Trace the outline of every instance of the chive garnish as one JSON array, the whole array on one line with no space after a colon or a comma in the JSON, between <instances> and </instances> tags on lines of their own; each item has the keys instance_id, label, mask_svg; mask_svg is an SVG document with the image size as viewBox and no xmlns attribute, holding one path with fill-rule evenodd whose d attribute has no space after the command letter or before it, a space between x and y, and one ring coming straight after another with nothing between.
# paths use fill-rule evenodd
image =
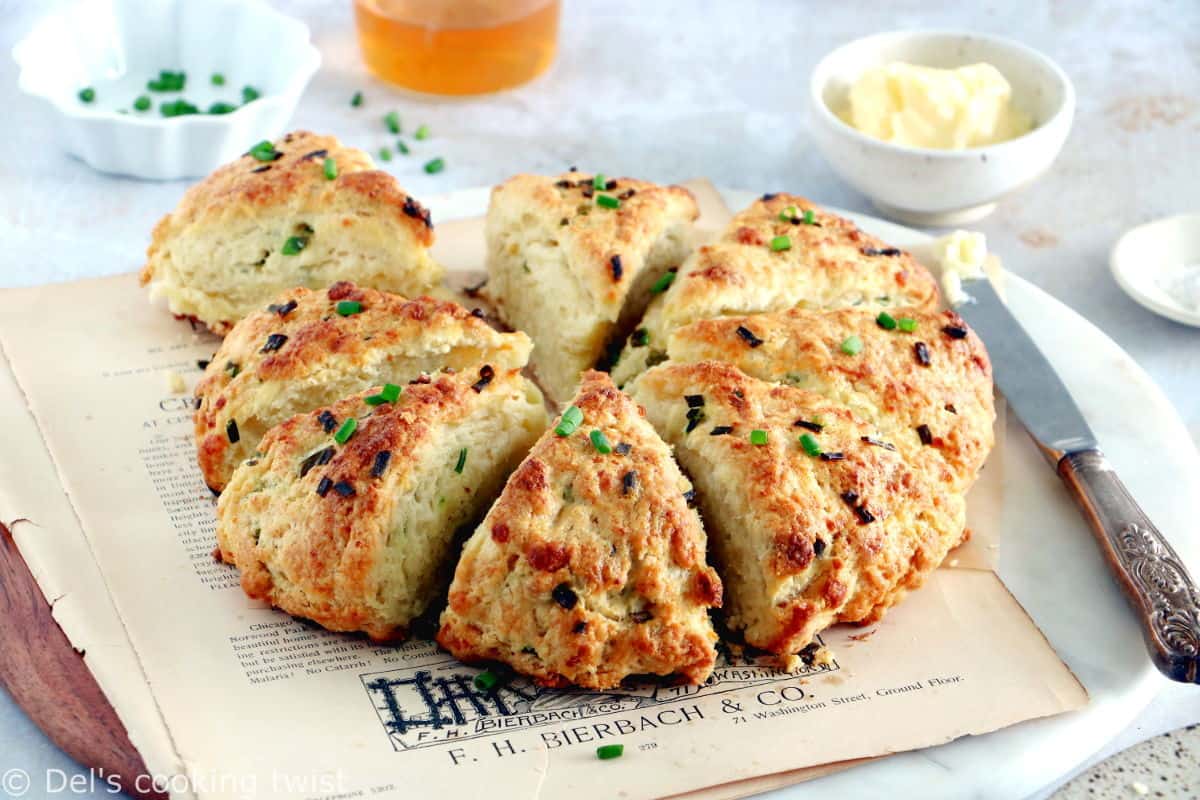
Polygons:
<instances>
[{"instance_id":1,"label":"chive garnish","mask_svg":"<svg viewBox=\"0 0 1200 800\"><path fill-rule=\"evenodd\" d=\"M768 440L768 435L766 431L761 429L755 429L750 432L750 441L752 445L761 446L766 445Z\"/></svg>"},{"instance_id":2,"label":"chive garnish","mask_svg":"<svg viewBox=\"0 0 1200 800\"><path fill-rule=\"evenodd\" d=\"M133 107L138 111L146 111L150 109L152 104L151 99L146 95L142 95L134 100Z\"/></svg>"},{"instance_id":3,"label":"chive garnish","mask_svg":"<svg viewBox=\"0 0 1200 800\"><path fill-rule=\"evenodd\" d=\"M726 425L721 425L715 426L710 430L710 436L728 435L733 432L733 427Z\"/></svg>"},{"instance_id":4,"label":"chive garnish","mask_svg":"<svg viewBox=\"0 0 1200 800\"><path fill-rule=\"evenodd\" d=\"M338 169L335 159L331 157L326 157L323 163L323 171L324 175L327 180L334 180L338 175Z\"/></svg>"},{"instance_id":5,"label":"chive garnish","mask_svg":"<svg viewBox=\"0 0 1200 800\"><path fill-rule=\"evenodd\" d=\"M876 322L879 327L886 330L896 330L898 322L890 315L886 312L880 312L876 318Z\"/></svg>"},{"instance_id":6,"label":"chive garnish","mask_svg":"<svg viewBox=\"0 0 1200 800\"><path fill-rule=\"evenodd\" d=\"M486 386L492 381L495 375L495 370L491 365L485 364L479 369L479 379L470 387L477 393L481 393Z\"/></svg>"},{"instance_id":7,"label":"chive garnish","mask_svg":"<svg viewBox=\"0 0 1200 800\"><path fill-rule=\"evenodd\" d=\"M647 345L649 341L649 331L643 327L635 330L631 337L631 344L635 347L643 347Z\"/></svg>"},{"instance_id":8,"label":"chive garnish","mask_svg":"<svg viewBox=\"0 0 1200 800\"><path fill-rule=\"evenodd\" d=\"M353 417L348 417L334 435L334 440L339 444L345 444L353 435L357 428L357 419Z\"/></svg>"},{"instance_id":9,"label":"chive garnish","mask_svg":"<svg viewBox=\"0 0 1200 800\"><path fill-rule=\"evenodd\" d=\"M808 225L815 225L815 215L813 209L805 209L802 219L803 224Z\"/></svg>"},{"instance_id":10,"label":"chive garnish","mask_svg":"<svg viewBox=\"0 0 1200 800\"><path fill-rule=\"evenodd\" d=\"M795 219L797 214L797 210L795 206L788 206L779 213L778 217L780 221L789 222L793 222Z\"/></svg>"},{"instance_id":11,"label":"chive garnish","mask_svg":"<svg viewBox=\"0 0 1200 800\"><path fill-rule=\"evenodd\" d=\"M474 686L477 690L487 692L497 685L499 678L493 673L489 671L485 671L475 676L473 683Z\"/></svg>"},{"instance_id":12,"label":"chive garnish","mask_svg":"<svg viewBox=\"0 0 1200 800\"><path fill-rule=\"evenodd\" d=\"M614 210L619 209L621 202L617 197L606 194L596 194L596 204L601 207Z\"/></svg>"},{"instance_id":13,"label":"chive garnish","mask_svg":"<svg viewBox=\"0 0 1200 800\"><path fill-rule=\"evenodd\" d=\"M213 73L210 78L211 85L220 86L224 86L226 82L224 75L220 73Z\"/></svg>"},{"instance_id":14,"label":"chive garnish","mask_svg":"<svg viewBox=\"0 0 1200 800\"><path fill-rule=\"evenodd\" d=\"M637 480L636 471L627 471L622 477L622 494L625 495L629 494L636 486Z\"/></svg>"},{"instance_id":15,"label":"chive garnish","mask_svg":"<svg viewBox=\"0 0 1200 800\"><path fill-rule=\"evenodd\" d=\"M595 191L604 191L606 187L606 180L603 173L596 173L593 179L592 184Z\"/></svg>"},{"instance_id":16,"label":"chive garnish","mask_svg":"<svg viewBox=\"0 0 1200 800\"><path fill-rule=\"evenodd\" d=\"M351 107L360 107L363 103L363 93L360 91L356 91L352 97L350 103Z\"/></svg>"},{"instance_id":17,"label":"chive garnish","mask_svg":"<svg viewBox=\"0 0 1200 800\"><path fill-rule=\"evenodd\" d=\"M385 403L394 403L398 400L402 390L397 384L386 383L377 394L371 395L364 398L364 402L368 405L373 406L381 405Z\"/></svg>"},{"instance_id":18,"label":"chive garnish","mask_svg":"<svg viewBox=\"0 0 1200 800\"><path fill-rule=\"evenodd\" d=\"M343 497L350 497L356 494L354 487L349 483L345 481L339 481L333 485L334 492Z\"/></svg>"},{"instance_id":19,"label":"chive garnish","mask_svg":"<svg viewBox=\"0 0 1200 800\"><path fill-rule=\"evenodd\" d=\"M333 486L333 481L327 476L323 476L320 480L316 489L316 493L323 498Z\"/></svg>"},{"instance_id":20,"label":"chive garnish","mask_svg":"<svg viewBox=\"0 0 1200 800\"><path fill-rule=\"evenodd\" d=\"M917 320L910 318L902 318L898 320L898 325L901 331L910 333L915 332L917 325Z\"/></svg>"},{"instance_id":21,"label":"chive garnish","mask_svg":"<svg viewBox=\"0 0 1200 800\"><path fill-rule=\"evenodd\" d=\"M578 599L576 594L567 583L563 582L555 586L552 591L552 597L556 603L566 610L570 610L574 608Z\"/></svg>"},{"instance_id":22,"label":"chive garnish","mask_svg":"<svg viewBox=\"0 0 1200 800\"><path fill-rule=\"evenodd\" d=\"M923 342L918 341L914 345L914 353L919 364L926 367L931 366L931 357L927 345Z\"/></svg>"},{"instance_id":23,"label":"chive garnish","mask_svg":"<svg viewBox=\"0 0 1200 800\"><path fill-rule=\"evenodd\" d=\"M623 275L623 263L620 254L614 255L610 258L610 270L614 281L620 281Z\"/></svg>"},{"instance_id":24,"label":"chive garnish","mask_svg":"<svg viewBox=\"0 0 1200 800\"><path fill-rule=\"evenodd\" d=\"M342 316L349 316L358 314L362 312L363 308L360 301L346 300L341 300L336 305L336 312Z\"/></svg>"},{"instance_id":25,"label":"chive garnish","mask_svg":"<svg viewBox=\"0 0 1200 800\"><path fill-rule=\"evenodd\" d=\"M435 174L441 172L445 166L444 158L438 157L426 163L423 168L427 174Z\"/></svg>"},{"instance_id":26,"label":"chive garnish","mask_svg":"<svg viewBox=\"0 0 1200 800\"><path fill-rule=\"evenodd\" d=\"M865 443L892 451L896 451L896 447L888 442L869 436L862 436L860 440Z\"/></svg>"},{"instance_id":27,"label":"chive garnish","mask_svg":"<svg viewBox=\"0 0 1200 800\"><path fill-rule=\"evenodd\" d=\"M400 119L398 112L394 111L391 111L384 115L383 120L386 127L393 134L399 134L401 130Z\"/></svg>"},{"instance_id":28,"label":"chive garnish","mask_svg":"<svg viewBox=\"0 0 1200 800\"><path fill-rule=\"evenodd\" d=\"M861 338L856 335L851 335L843 340L840 346L841 351L848 355L857 355L863 350L863 344Z\"/></svg>"},{"instance_id":29,"label":"chive garnish","mask_svg":"<svg viewBox=\"0 0 1200 800\"><path fill-rule=\"evenodd\" d=\"M421 124L413 135L413 139L420 141L427 140L430 136L430 127L426 124Z\"/></svg>"},{"instance_id":30,"label":"chive garnish","mask_svg":"<svg viewBox=\"0 0 1200 800\"><path fill-rule=\"evenodd\" d=\"M752 331L744 326L738 326L736 332L751 348L755 348L763 344L764 340L760 338Z\"/></svg>"},{"instance_id":31,"label":"chive garnish","mask_svg":"<svg viewBox=\"0 0 1200 800\"><path fill-rule=\"evenodd\" d=\"M94 88L90 87L85 87L79 91L78 96L83 103L92 103L95 99L96 94Z\"/></svg>"},{"instance_id":32,"label":"chive garnish","mask_svg":"<svg viewBox=\"0 0 1200 800\"><path fill-rule=\"evenodd\" d=\"M676 276L676 272L672 270L665 273L655 282L651 288L652 294L658 294L663 292L671 286Z\"/></svg>"},{"instance_id":33,"label":"chive garnish","mask_svg":"<svg viewBox=\"0 0 1200 800\"><path fill-rule=\"evenodd\" d=\"M858 505L854 507L854 511L859 520L860 524L868 524L876 520L875 516L867 509L865 505Z\"/></svg>"},{"instance_id":34,"label":"chive garnish","mask_svg":"<svg viewBox=\"0 0 1200 800\"><path fill-rule=\"evenodd\" d=\"M574 433L578 427L583 421L584 417L583 412L577 407L572 405L565 410L562 414L559 422L555 428L555 433L561 437L566 437Z\"/></svg>"},{"instance_id":35,"label":"chive garnish","mask_svg":"<svg viewBox=\"0 0 1200 800\"><path fill-rule=\"evenodd\" d=\"M796 420L793 424L796 427L800 427L819 434L823 429L824 425L813 421L808 421L801 418Z\"/></svg>"},{"instance_id":36,"label":"chive garnish","mask_svg":"<svg viewBox=\"0 0 1200 800\"><path fill-rule=\"evenodd\" d=\"M383 161L387 162L392 159L392 155L391 150L385 146L379 149L379 158Z\"/></svg>"},{"instance_id":37,"label":"chive garnish","mask_svg":"<svg viewBox=\"0 0 1200 800\"><path fill-rule=\"evenodd\" d=\"M704 395L694 394L692 395L685 395L685 402L689 408L697 408L705 405Z\"/></svg>"},{"instance_id":38,"label":"chive garnish","mask_svg":"<svg viewBox=\"0 0 1200 800\"><path fill-rule=\"evenodd\" d=\"M227 438L231 444L236 444L240 439L240 434L236 420L230 419L227 424L226 427Z\"/></svg>"},{"instance_id":39,"label":"chive garnish","mask_svg":"<svg viewBox=\"0 0 1200 800\"><path fill-rule=\"evenodd\" d=\"M391 458L391 451L386 450L382 450L376 453L370 473L372 477L377 478L381 477L386 470Z\"/></svg>"},{"instance_id":40,"label":"chive garnish","mask_svg":"<svg viewBox=\"0 0 1200 800\"><path fill-rule=\"evenodd\" d=\"M816 556L821 556L825 550L827 546L823 539L817 538L813 542L813 551Z\"/></svg>"},{"instance_id":41,"label":"chive garnish","mask_svg":"<svg viewBox=\"0 0 1200 800\"><path fill-rule=\"evenodd\" d=\"M706 419L705 413L702 407L692 407L688 409L686 416L687 420L687 424L685 428L685 433L689 433L695 429L700 423Z\"/></svg>"},{"instance_id":42,"label":"chive garnish","mask_svg":"<svg viewBox=\"0 0 1200 800\"><path fill-rule=\"evenodd\" d=\"M818 440L809 433L800 434L799 441L806 454L810 456L817 457L822 453Z\"/></svg>"},{"instance_id":43,"label":"chive garnish","mask_svg":"<svg viewBox=\"0 0 1200 800\"><path fill-rule=\"evenodd\" d=\"M600 429L595 429L588 435L595 450L602 454L611 454L612 448L604 433Z\"/></svg>"},{"instance_id":44,"label":"chive garnish","mask_svg":"<svg viewBox=\"0 0 1200 800\"><path fill-rule=\"evenodd\" d=\"M262 140L250 148L248 154L259 161L266 162L275 161L281 157L282 153L276 150L272 142L268 140Z\"/></svg>"},{"instance_id":45,"label":"chive garnish","mask_svg":"<svg viewBox=\"0 0 1200 800\"><path fill-rule=\"evenodd\" d=\"M825 461L839 461L844 460L845 456L843 452L822 452L819 457Z\"/></svg>"},{"instance_id":46,"label":"chive garnish","mask_svg":"<svg viewBox=\"0 0 1200 800\"><path fill-rule=\"evenodd\" d=\"M241 370L240 365L231 361L226 363L225 368L230 374L230 379L236 378L240 374Z\"/></svg>"},{"instance_id":47,"label":"chive garnish","mask_svg":"<svg viewBox=\"0 0 1200 800\"><path fill-rule=\"evenodd\" d=\"M623 744L611 744L598 747L596 751L597 758L601 760L609 760L617 758L623 755L624 748Z\"/></svg>"},{"instance_id":48,"label":"chive garnish","mask_svg":"<svg viewBox=\"0 0 1200 800\"><path fill-rule=\"evenodd\" d=\"M266 342L259 352L264 353L277 351L287 342L288 338L285 334L276 333L268 336Z\"/></svg>"},{"instance_id":49,"label":"chive garnish","mask_svg":"<svg viewBox=\"0 0 1200 800\"><path fill-rule=\"evenodd\" d=\"M468 452L468 447L460 449L454 469L456 473L461 474L464 470Z\"/></svg>"},{"instance_id":50,"label":"chive garnish","mask_svg":"<svg viewBox=\"0 0 1200 800\"><path fill-rule=\"evenodd\" d=\"M244 104L249 103L257 99L261 96L258 90L251 86L248 85L242 88L242 100Z\"/></svg>"},{"instance_id":51,"label":"chive garnish","mask_svg":"<svg viewBox=\"0 0 1200 800\"><path fill-rule=\"evenodd\" d=\"M325 433L330 433L337 425L337 419L330 411L326 409L319 414L317 419L320 422Z\"/></svg>"},{"instance_id":52,"label":"chive garnish","mask_svg":"<svg viewBox=\"0 0 1200 800\"><path fill-rule=\"evenodd\" d=\"M288 237L281 249L281 253L288 256L297 255L307 246L308 242L307 237L298 236Z\"/></svg>"},{"instance_id":53,"label":"chive garnish","mask_svg":"<svg viewBox=\"0 0 1200 800\"><path fill-rule=\"evenodd\" d=\"M770 249L775 252L785 251L791 249L791 240L789 236L785 235L780 235L771 239L770 244Z\"/></svg>"}]
</instances>

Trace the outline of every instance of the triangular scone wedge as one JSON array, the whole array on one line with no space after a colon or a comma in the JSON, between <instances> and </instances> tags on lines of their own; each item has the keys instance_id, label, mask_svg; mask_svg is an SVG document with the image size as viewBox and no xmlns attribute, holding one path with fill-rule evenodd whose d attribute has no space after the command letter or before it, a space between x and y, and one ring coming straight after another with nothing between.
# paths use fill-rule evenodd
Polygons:
<instances>
[{"instance_id":1,"label":"triangular scone wedge","mask_svg":"<svg viewBox=\"0 0 1200 800\"><path fill-rule=\"evenodd\" d=\"M296 286L321 288L340 280L410 296L427 293L441 280L442 270L427 253L434 240L430 214L386 172L376 169L367 153L342 145L335 137L295 131L274 142L272 149L259 148L220 168L185 193L178 206L155 226L140 280L156 296L165 296L172 313L200 321L222 336L242 317L268 304L279 293Z\"/></svg>"},{"instance_id":2,"label":"triangular scone wedge","mask_svg":"<svg viewBox=\"0 0 1200 800\"><path fill-rule=\"evenodd\" d=\"M533 358L539 380L556 401L566 401L579 384L581 371L597 365L611 340L624 334L641 317L655 283L684 260L689 250L691 223L699 214L694 197L683 187L658 185L628 178L602 179L604 189L595 190L595 176L572 172L559 176L517 175L493 189L486 222L488 282L486 292L507 324L530 335L537 347ZM600 204L604 202L619 204L617 209Z\"/></svg>"},{"instance_id":3,"label":"triangular scone wedge","mask_svg":"<svg viewBox=\"0 0 1200 800\"><path fill-rule=\"evenodd\" d=\"M872 430L845 408L807 391L753 379L730 365L704 362L653 367L631 384L631 395L646 408L648 419L670 444L680 464L694 479L717 567L725 580L727 623L752 645L781 655L799 652L819 631L836 622L873 622L942 562L949 549L963 541L964 503L894 451L869 441ZM805 435L811 452L797 439Z\"/></svg>"},{"instance_id":4,"label":"triangular scone wedge","mask_svg":"<svg viewBox=\"0 0 1200 800\"><path fill-rule=\"evenodd\" d=\"M478 519L546 425L546 415L540 391L516 371L484 370L437 377L405 386L395 402L371 400L387 391L368 391L319 410L292 418L270 430L260 443L260 453L238 467L218 503L217 535L222 559L239 567L245 594L337 631L363 631L377 640L404 637L412 620L427 610L448 579L453 562L456 530Z\"/></svg>"},{"instance_id":5,"label":"triangular scone wedge","mask_svg":"<svg viewBox=\"0 0 1200 800\"><path fill-rule=\"evenodd\" d=\"M532 346L525 334L497 332L481 317L453 303L423 297L413 300L340 282L325 290L291 289L241 320L224 340L196 388L197 408L195 423L199 464L208 486L221 492L237 464L251 456L266 430L296 414L324 406L372 386L388 383L404 384L421 375L444 370L476 370L485 363L498 372L524 367Z\"/></svg>"},{"instance_id":6,"label":"triangular scone wedge","mask_svg":"<svg viewBox=\"0 0 1200 800\"><path fill-rule=\"evenodd\" d=\"M706 563L706 539L698 514L689 505L691 486L637 406L601 373L588 372L571 408L582 413L580 425L567 435L561 418L556 430L547 431L510 479L502 495L462 551L437 640L462 660L500 660L546 685L612 689L630 674L678 674L693 684L705 681L714 666L716 638L707 609L721 605L721 581Z\"/></svg>"},{"instance_id":7,"label":"triangular scone wedge","mask_svg":"<svg viewBox=\"0 0 1200 800\"><path fill-rule=\"evenodd\" d=\"M794 194L766 194L732 219L718 242L697 249L680 269L671 286L648 306L644 319L626 341L625 347L611 373L619 387L649 366L664 360L669 332L689 323L720 316L782 310L796 306L817 309L856 307L879 310L900 306L936 310L939 294L935 279L914 257L860 230L852 221L830 213Z\"/></svg>"},{"instance_id":8,"label":"triangular scone wedge","mask_svg":"<svg viewBox=\"0 0 1200 800\"><path fill-rule=\"evenodd\" d=\"M667 351L671 364L712 360L733 364L748 375L809 390L851 409L858 417L873 426L879 438L898 447L910 461L920 461L928 476L963 494L972 486L993 444L995 415L990 362L982 342L953 311L934 312L899 308L883 314L857 309L822 311L793 309L786 311L699 321L674 331L668 340Z\"/></svg>"}]
</instances>

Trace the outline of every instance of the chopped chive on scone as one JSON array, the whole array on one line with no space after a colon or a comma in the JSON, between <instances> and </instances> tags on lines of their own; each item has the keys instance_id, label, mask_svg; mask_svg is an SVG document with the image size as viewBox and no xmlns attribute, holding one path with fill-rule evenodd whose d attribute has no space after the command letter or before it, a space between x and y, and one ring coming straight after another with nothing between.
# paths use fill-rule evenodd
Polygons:
<instances>
[{"instance_id":1,"label":"chopped chive on scone","mask_svg":"<svg viewBox=\"0 0 1200 800\"><path fill-rule=\"evenodd\" d=\"M272 143L264 141L188 190L177 207L156 225L139 281L155 296L164 296L172 313L200 321L221 336L244 316L268 304L277 294L294 287L322 288L340 280L408 296L425 294L441 280L442 270L428 254L434 235L429 213L386 172L376 169L368 154L343 145L334 137L295 131Z\"/></svg>"},{"instance_id":2,"label":"chopped chive on scone","mask_svg":"<svg viewBox=\"0 0 1200 800\"><path fill-rule=\"evenodd\" d=\"M931 477L955 491L966 492L974 482L992 446L995 414L990 363L982 343L954 311L934 312L902 308L876 312L856 308L830 311L795 310L701 320L672 332L666 345L670 364L714 360L730 364L753 377L806 389L849 409L912 460L923 462Z\"/></svg>"},{"instance_id":3,"label":"chopped chive on scone","mask_svg":"<svg viewBox=\"0 0 1200 800\"><path fill-rule=\"evenodd\" d=\"M210 489L221 492L237 464L253 455L261 438L270 428L294 415L330 404L372 386L388 383L403 385L420 376L445 370L470 371L486 364L498 372L524 367L532 345L523 333L500 333L479 316L454 303L423 297L412 300L341 281L324 290L290 289L244 317L225 338L196 388L197 408L195 426L199 464Z\"/></svg>"},{"instance_id":4,"label":"chopped chive on scone","mask_svg":"<svg viewBox=\"0 0 1200 800\"><path fill-rule=\"evenodd\" d=\"M708 361L681 365L665 364L649 369L631 384L631 393L694 481L717 566L724 578L727 624L753 646L784 656L799 652L823 629L837 622L874 622L936 568L964 535L964 501L916 463L912 463L843 405L807 391L750 377L731 365Z\"/></svg>"},{"instance_id":5,"label":"chopped chive on scone","mask_svg":"<svg viewBox=\"0 0 1200 800\"><path fill-rule=\"evenodd\" d=\"M486 223L488 282L486 292L509 327L528 333L536 345L533 360L539 379L555 401L566 401L578 385L581 372L601 362L611 341L624 335L639 318L655 289L661 290L689 251L691 223L699 213L693 196L683 187L658 185L638 180L570 172L556 177L519 174L493 189Z\"/></svg>"},{"instance_id":6,"label":"chopped chive on scone","mask_svg":"<svg viewBox=\"0 0 1200 800\"><path fill-rule=\"evenodd\" d=\"M628 337L612 373L619 387L666 356L667 339L674 329L702 319L793 308L830 309L853 307L877 310L906 306L934 311L939 298L935 279L913 256L860 230L852 221L824 211L801 197L782 193L765 195L733 218L718 242L697 249L684 264L667 290L649 305L643 318Z\"/></svg>"},{"instance_id":7,"label":"chopped chive on scone","mask_svg":"<svg viewBox=\"0 0 1200 800\"><path fill-rule=\"evenodd\" d=\"M547 423L542 394L516 370L498 370L486 365L472 370L426 378L404 385L384 385L285 421L265 434L254 457L238 466L218 503L217 536L222 559L239 567L245 594L336 631L362 631L378 640L405 637L413 620L428 609L445 585L454 562L456 531L478 520Z\"/></svg>"},{"instance_id":8,"label":"chopped chive on scone","mask_svg":"<svg viewBox=\"0 0 1200 800\"><path fill-rule=\"evenodd\" d=\"M705 680L714 666L716 637L707 610L721 604L721 581L706 562L706 538L697 512L691 506L692 488L639 408L602 373L588 372L570 405L510 478L503 493L464 548L441 620L438 642L463 660L499 660L547 685L610 689L632 674L679 675L693 684Z\"/></svg>"}]
</instances>

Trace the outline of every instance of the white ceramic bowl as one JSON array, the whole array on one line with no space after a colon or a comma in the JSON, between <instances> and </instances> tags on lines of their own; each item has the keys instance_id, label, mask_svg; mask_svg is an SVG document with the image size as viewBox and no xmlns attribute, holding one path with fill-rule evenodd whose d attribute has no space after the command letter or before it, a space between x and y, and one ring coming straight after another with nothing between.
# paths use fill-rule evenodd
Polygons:
<instances>
[{"instance_id":1,"label":"white ceramic bowl","mask_svg":"<svg viewBox=\"0 0 1200 800\"><path fill-rule=\"evenodd\" d=\"M1022 44L998 37L961 32L914 31L883 33L856 40L829 53L815 68L810 85L812 134L818 146L842 178L867 195L885 215L917 225L953 225L979 219L991 212L1000 198L1034 180L1052 164L1068 134L1075 109L1075 93L1069 78L1052 60ZM981 62L992 63L1012 85L1014 106L1030 115L1036 125L1031 132L1007 142L962 150L941 150L900 146L864 135L841 120L832 110L843 108L849 87L865 70L897 60L931 67L950 68Z\"/></svg>"},{"instance_id":2,"label":"white ceramic bowl","mask_svg":"<svg viewBox=\"0 0 1200 800\"><path fill-rule=\"evenodd\" d=\"M280 14L258 0L86 0L42 18L12 52L20 69L19 86L58 118L55 127L66 150L100 171L153 179L170 179L203 175L240 154L257 141L274 138L283 132L307 83L321 64L305 24ZM261 97L228 114L162 117L158 104L182 97L204 110L217 100L240 105L246 84L260 91ZM188 79L183 93L147 92L146 83L164 69L185 71ZM131 109L136 96L149 95L153 108L142 113ZM78 98L80 89L94 86L97 98L87 105ZM212 85L211 76L217 72L226 78L225 86Z\"/></svg>"},{"instance_id":3,"label":"white ceramic bowl","mask_svg":"<svg viewBox=\"0 0 1200 800\"><path fill-rule=\"evenodd\" d=\"M1200 213L1190 213L1165 218L1136 227L1122 235L1113 248L1110 257L1111 270L1118 284L1130 297L1147 309L1180 323L1200 327L1200 311L1194 311L1176 302L1164 287L1169 272L1182 266L1200 264Z\"/></svg>"}]
</instances>

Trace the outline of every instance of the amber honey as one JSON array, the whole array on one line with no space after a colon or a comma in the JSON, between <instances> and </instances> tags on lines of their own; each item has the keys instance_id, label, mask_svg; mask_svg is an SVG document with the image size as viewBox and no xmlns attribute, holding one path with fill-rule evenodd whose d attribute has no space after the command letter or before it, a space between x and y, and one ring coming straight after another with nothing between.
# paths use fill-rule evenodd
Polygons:
<instances>
[{"instance_id":1,"label":"amber honey","mask_svg":"<svg viewBox=\"0 0 1200 800\"><path fill-rule=\"evenodd\" d=\"M360 46L368 68L381 79L416 91L447 95L465 95L492 92L525 83L543 72L551 64L556 52L561 0L354 0Z\"/></svg>"}]
</instances>

